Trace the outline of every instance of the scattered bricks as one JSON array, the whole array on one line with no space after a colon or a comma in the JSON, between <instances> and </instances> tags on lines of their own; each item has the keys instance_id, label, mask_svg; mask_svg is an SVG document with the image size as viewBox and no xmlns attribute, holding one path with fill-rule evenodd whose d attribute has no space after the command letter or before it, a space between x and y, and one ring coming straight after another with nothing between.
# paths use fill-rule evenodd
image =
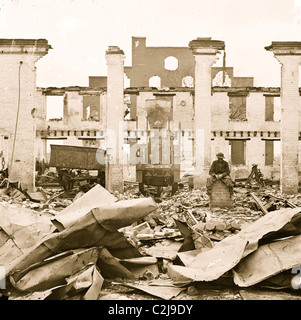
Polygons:
<instances>
[{"instance_id":1,"label":"scattered bricks","mask_svg":"<svg viewBox=\"0 0 301 320\"><path fill-rule=\"evenodd\" d=\"M213 219L206 222L205 229L209 231L222 231L226 229L227 229L227 223L222 220L213 220Z\"/></svg>"}]
</instances>

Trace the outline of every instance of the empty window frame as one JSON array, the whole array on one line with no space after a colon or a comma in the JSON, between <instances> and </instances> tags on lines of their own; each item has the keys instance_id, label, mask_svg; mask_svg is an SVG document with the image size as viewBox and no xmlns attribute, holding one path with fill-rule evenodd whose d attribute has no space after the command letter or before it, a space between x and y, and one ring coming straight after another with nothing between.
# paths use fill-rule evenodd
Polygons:
<instances>
[{"instance_id":1,"label":"empty window frame","mask_svg":"<svg viewBox=\"0 0 301 320\"><path fill-rule=\"evenodd\" d=\"M227 72L219 71L215 76L213 80L212 81L212 86L215 87L231 87L231 79Z\"/></svg>"},{"instance_id":2,"label":"empty window frame","mask_svg":"<svg viewBox=\"0 0 301 320\"><path fill-rule=\"evenodd\" d=\"M100 96L98 95L86 95L88 96L83 96L83 120L92 121L99 121L100 119Z\"/></svg>"},{"instance_id":3,"label":"empty window frame","mask_svg":"<svg viewBox=\"0 0 301 320\"><path fill-rule=\"evenodd\" d=\"M164 60L164 67L165 69L170 71L174 71L178 69L178 59L176 57L170 56L168 57Z\"/></svg>"},{"instance_id":4,"label":"empty window frame","mask_svg":"<svg viewBox=\"0 0 301 320\"><path fill-rule=\"evenodd\" d=\"M280 96L266 95L265 98L265 121L280 121L281 117L281 103Z\"/></svg>"},{"instance_id":5,"label":"empty window frame","mask_svg":"<svg viewBox=\"0 0 301 320\"><path fill-rule=\"evenodd\" d=\"M151 87L160 88L161 86L161 78L158 76L156 75L152 77L149 80L149 87Z\"/></svg>"},{"instance_id":6,"label":"empty window frame","mask_svg":"<svg viewBox=\"0 0 301 320\"><path fill-rule=\"evenodd\" d=\"M246 95L230 95L229 93L229 120L240 121L245 121L247 120L246 111Z\"/></svg>"},{"instance_id":7,"label":"empty window frame","mask_svg":"<svg viewBox=\"0 0 301 320\"><path fill-rule=\"evenodd\" d=\"M194 86L194 78L190 76L185 76L187 77L182 78L182 87L188 87L193 88Z\"/></svg>"},{"instance_id":8,"label":"empty window frame","mask_svg":"<svg viewBox=\"0 0 301 320\"><path fill-rule=\"evenodd\" d=\"M229 140L229 147L230 151L231 163L233 165L245 165L246 163L246 140Z\"/></svg>"},{"instance_id":9,"label":"empty window frame","mask_svg":"<svg viewBox=\"0 0 301 320\"><path fill-rule=\"evenodd\" d=\"M281 145L280 140L265 140L265 165L268 166L276 165L280 164Z\"/></svg>"},{"instance_id":10,"label":"empty window frame","mask_svg":"<svg viewBox=\"0 0 301 320\"><path fill-rule=\"evenodd\" d=\"M50 95L46 96L46 120L61 120L63 119L64 109L64 96L53 96Z\"/></svg>"}]
</instances>

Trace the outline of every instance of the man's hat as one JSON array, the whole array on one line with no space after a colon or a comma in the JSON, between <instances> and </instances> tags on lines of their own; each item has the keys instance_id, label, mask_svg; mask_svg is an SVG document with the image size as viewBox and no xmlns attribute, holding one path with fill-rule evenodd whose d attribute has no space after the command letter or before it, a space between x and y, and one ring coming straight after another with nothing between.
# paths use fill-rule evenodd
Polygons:
<instances>
[{"instance_id":1,"label":"man's hat","mask_svg":"<svg viewBox=\"0 0 301 320\"><path fill-rule=\"evenodd\" d=\"M219 158L224 158L224 154L221 152L219 152L219 153L215 155Z\"/></svg>"}]
</instances>

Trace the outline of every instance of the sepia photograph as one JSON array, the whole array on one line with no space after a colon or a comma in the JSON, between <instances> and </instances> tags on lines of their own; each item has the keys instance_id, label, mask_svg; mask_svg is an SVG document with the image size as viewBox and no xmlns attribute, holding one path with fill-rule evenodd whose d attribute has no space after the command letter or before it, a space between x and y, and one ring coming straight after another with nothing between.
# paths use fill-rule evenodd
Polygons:
<instances>
[{"instance_id":1,"label":"sepia photograph","mask_svg":"<svg viewBox=\"0 0 301 320\"><path fill-rule=\"evenodd\" d=\"M301 0L125 0L0 0L0 302L22 300L97 300L102 315L135 317L152 316L199 316L203 301L301 300L301 4Z\"/></svg>"}]
</instances>

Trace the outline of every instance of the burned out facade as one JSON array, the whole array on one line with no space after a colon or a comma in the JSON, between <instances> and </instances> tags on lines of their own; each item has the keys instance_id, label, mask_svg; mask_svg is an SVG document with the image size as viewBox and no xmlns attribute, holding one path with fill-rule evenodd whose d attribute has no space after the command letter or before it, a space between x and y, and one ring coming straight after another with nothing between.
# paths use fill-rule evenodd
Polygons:
<instances>
[{"instance_id":1,"label":"burned out facade","mask_svg":"<svg viewBox=\"0 0 301 320\"><path fill-rule=\"evenodd\" d=\"M195 187L201 187L208 172L208 167L217 152L223 152L230 164L233 179L247 178L251 171L253 164L257 164L266 179L278 180L289 174L282 171L283 163L288 161L281 152L281 141L284 133L293 128L294 145L289 145L288 149L293 151L294 162L297 173L297 185L301 162L299 155L301 151L299 125L301 119L299 115L300 96L298 82L294 89L294 96L289 103L294 110L294 126L290 127L289 120L283 124L283 97L290 94L289 89L270 87L253 87L253 77L235 77L233 67L213 67L219 53L225 49L224 43L205 38L199 38L190 42L187 48L164 47L146 47L145 38L132 37L132 67L124 67L124 52L117 47L110 47L106 54L108 69L107 77L90 77L89 87L35 88L35 78L30 79L31 89L30 103L24 102L25 94L21 95L20 111L27 105L26 117L21 116L27 131L31 128L26 141L30 141L31 161L24 157L21 168L15 168L13 177L33 186L34 160L47 163L49 159L49 144L56 144L93 147L101 147L106 144L105 131L109 128L117 134L122 131L123 139L118 148L122 152L120 164L112 167L110 175L112 189L118 189L121 180L136 181L135 165L130 162L130 151L134 144L146 145L144 134L150 132L150 124L147 115L147 106L150 100L161 104L167 101L171 107L168 129L181 134L173 140L173 145L178 151L177 155L180 163L180 175L191 172L204 175L197 178ZM10 90L2 90L4 108L1 108L1 147L3 163L8 164L16 161L16 154L12 157L13 150L25 150L20 145L25 137L24 133L15 136L14 131L17 112L11 112L16 106L16 96L9 95ZM48 119L49 102L55 96L60 104L60 116ZM290 53L284 45L276 45L268 50L284 50L280 55L289 61ZM14 63L15 72L21 60L29 54L20 51L21 56ZM28 180L27 176L20 178L26 165L32 177ZM124 73L129 77L131 86L124 88ZM0 56L12 59L12 52L3 52ZM14 94L18 91L17 80L14 76ZM172 67L166 67L169 57L174 63ZM44 55L48 52L49 44L45 42ZM2 72L7 75L8 71L1 63ZM197 159L202 159L201 167L197 167ZM14 43L17 49L21 50L20 43ZM292 67L298 71L298 62ZM203 130L201 135L197 136L198 129ZM120 130L119 122L125 122ZM297 43L294 50L300 50ZM206 152L201 151L200 143ZM290 187L285 191L292 192ZM26 119L30 120L30 127ZM8 117L12 118L8 123Z\"/></svg>"}]
</instances>

